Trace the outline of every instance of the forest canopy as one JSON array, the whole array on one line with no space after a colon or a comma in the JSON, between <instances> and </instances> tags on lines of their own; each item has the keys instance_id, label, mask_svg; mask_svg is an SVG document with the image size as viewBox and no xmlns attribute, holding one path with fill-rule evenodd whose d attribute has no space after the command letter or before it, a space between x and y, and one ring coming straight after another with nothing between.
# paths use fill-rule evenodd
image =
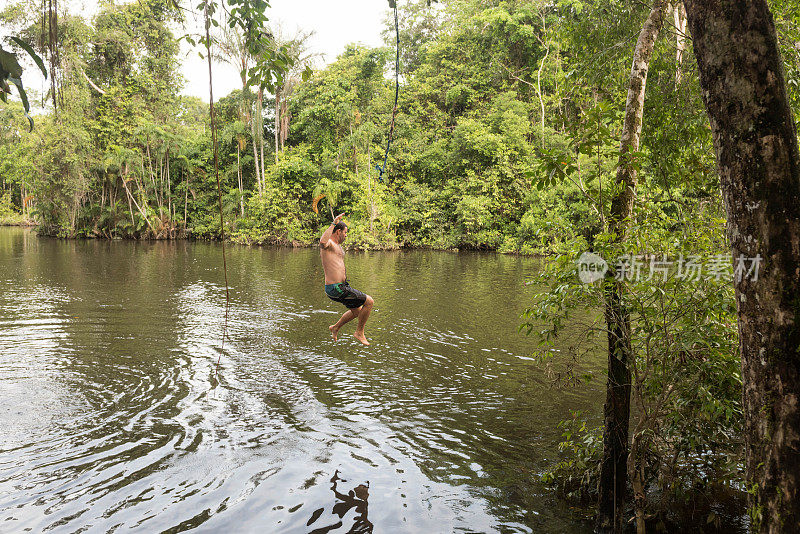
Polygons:
<instances>
[{"instance_id":1,"label":"forest canopy","mask_svg":"<svg viewBox=\"0 0 800 534\"><path fill-rule=\"evenodd\" d=\"M450 1L438 4L417 1L400 4L402 89L385 182L377 183L375 165L380 161L392 110L393 21L386 17L386 48L371 49L354 45L304 82L301 71L315 59L304 35L281 37L298 61L274 95L242 79L242 88L220 98L217 108L226 225L235 240L248 243L311 243L334 211L349 213L352 246L367 248L401 247L467 248L546 254L567 250L575 240L589 245L602 224L603 204L609 202L623 108L630 49L647 8L624 2L559 2L555 3ZM4 104L0 149L0 179L5 209L37 222L40 232L68 237L217 237L208 112L198 100L183 96L178 43L181 14L169 1L150 0L120 4L104 3L92 21L64 12L58 19L58 66L55 72L56 111L49 93L36 131L28 132L15 103ZM691 53L676 59L676 49L691 45L674 31L659 41L653 58L639 164L643 170L640 210L661 212L665 221L700 205L720 206L710 136ZM798 109L797 15L779 2L775 5L794 111ZM46 58L48 52L37 21L29 19L23 2L3 10L1 19ZM238 66L254 61L239 35L217 28L218 56Z\"/></svg>"}]
</instances>

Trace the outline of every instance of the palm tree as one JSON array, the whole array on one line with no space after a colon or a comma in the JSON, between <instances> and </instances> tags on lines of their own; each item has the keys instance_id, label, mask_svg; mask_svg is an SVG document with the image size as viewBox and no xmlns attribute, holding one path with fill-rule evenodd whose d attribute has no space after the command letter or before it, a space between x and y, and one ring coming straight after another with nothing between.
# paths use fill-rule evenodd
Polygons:
<instances>
[{"instance_id":1,"label":"palm tree","mask_svg":"<svg viewBox=\"0 0 800 534\"><path fill-rule=\"evenodd\" d=\"M259 193L263 193L263 149L261 153L261 163L259 164L258 144L259 140L263 143L263 127L261 127L260 110L260 100L264 92L259 89L259 99L256 110L258 121L254 120L251 105L248 98L250 94L247 73L254 61L244 42L244 37L237 28L230 28L227 23L222 25L222 34L219 39L218 46L223 61L239 69L242 86L242 104L241 111L246 124L250 125L255 167L256 181Z\"/></svg>"},{"instance_id":2,"label":"palm tree","mask_svg":"<svg viewBox=\"0 0 800 534\"><path fill-rule=\"evenodd\" d=\"M279 25L273 33L273 41L275 48L285 47L288 56L293 60L288 70L280 81L275 92L275 115L274 119L275 153L275 160L278 161L278 152L283 150L289 131L290 116L288 104L291 96L297 86L310 71L317 59L321 58L321 54L309 51L309 39L315 35L313 31L304 32L298 29L292 37L287 37Z\"/></svg>"}]
</instances>

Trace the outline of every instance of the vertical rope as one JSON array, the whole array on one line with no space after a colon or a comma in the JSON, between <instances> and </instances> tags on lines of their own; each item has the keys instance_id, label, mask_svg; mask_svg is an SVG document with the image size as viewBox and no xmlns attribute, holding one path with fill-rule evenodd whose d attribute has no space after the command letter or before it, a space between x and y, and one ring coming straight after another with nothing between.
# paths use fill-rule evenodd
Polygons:
<instances>
[{"instance_id":1,"label":"vertical rope","mask_svg":"<svg viewBox=\"0 0 800 534\"><path fill-rule=\"evenodd\" d=\"M212 75L212 59L210 33L210 21L207 2L204 7L206 42L209 78L209 96L210 120L212 139L212 143L214 151L214 169L216 178L218 197L218 203L221 227L220 227L222 251L223 266L225 285L225 316L224 321L221 347L215 372L219 367L221 356L224 351L224 343L227 335L227 331L229 308L229 291L226 260L224 221L222 202L221 185L219 174L218 149L216 134L216 126L214 105Z\"/></svg>"},{"instance_id":2,"label":"vertical rope","mask_svg":"<svg viewBox=\"0 0 800 534\"><path fill-rule=\"evenodd\" d=\"M387 163L388 155L393 137L393 133L398 106L399 92L399 55L400 41L398 15L398 11L396 1L394 4L394 15L396 35L396 51L395 74L395 97L385 153L384 156L383 165L376 165L376 168L379 172L378 180L383 183L383 176Z\"/></svg>"}]
</instances>

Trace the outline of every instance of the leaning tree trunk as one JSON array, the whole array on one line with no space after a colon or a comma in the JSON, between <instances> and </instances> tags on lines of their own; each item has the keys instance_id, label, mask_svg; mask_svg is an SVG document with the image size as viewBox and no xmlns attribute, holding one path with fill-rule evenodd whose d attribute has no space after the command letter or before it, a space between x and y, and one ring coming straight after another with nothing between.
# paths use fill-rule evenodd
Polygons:
<instances>
[{"instance_id":1,"label":"leaning tree trunk","mask_svg":"<svg viewBox=\"0 0 800 534\"><path fill-rule=\"evenodd\" d=\"M622 282L608 278L604 286L605 306L605 316L608 332L608 371L607 394L604 410L604 431L596 528L598 532L621 532L623 528L623 511L627 482L627 468L631 382L629 366L632 357L629 311L624 307ZM609 222L610 229L615 235L618 243L623 241L628 231L637 180L636 171L629 154L638 151L642 122L646 82L651 55L666 12L666 0L656 0L637 40L630 74L623 131L621 136L616 181L621 187L620 192L613 198Z\"/></svg>"},{"instance_id":2,"label":"leaning tree trunk","mask_svg":"<svg viewBox=\"0 0 800 534\"><path fill-rule=\"evenodd\" d=\"M785 81L773 19L765 0L686 0L685 4L699 70L704 102L709 115L727 218L727 231L736 267L740 258L758 258L747 262L748 271L760 262L758 276L734 276L742 367L747 473L753 531L764 533L800 532L800 277L800 158L795 125L787 97Z\"/></svg>"}]
</instances>

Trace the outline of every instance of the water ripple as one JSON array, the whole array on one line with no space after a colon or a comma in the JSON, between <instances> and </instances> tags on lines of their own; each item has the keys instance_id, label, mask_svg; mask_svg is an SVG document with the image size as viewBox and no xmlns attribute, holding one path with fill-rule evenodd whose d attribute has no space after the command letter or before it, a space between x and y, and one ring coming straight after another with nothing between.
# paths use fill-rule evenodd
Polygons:
<instances>
[{"instance_id":1,"label":"water ripple","mask_svg":"<svg viewBox=\"0 0 800 534\"><path fill-rule=\"evenodd\" d=\"M186 531L213 532L344 532L357 528L393 533L504 532L583 532L585 527L552 503L532 475L553 460L558 436L553 424L573 407L591 407L595 393L572 392L555 399L527 358L525 341L515 337L515 327L481 311L491 306L491 292L463 290L483 283L516 289L521 264L497 257L417 254L354 255L347 260L350 274L377 299L368 330L374 345L367 350L343 331L340 341L332 344L325 328L342 312L321 295L318 259L314 252L233 248L230 260L231 299L224 350L221 345L225 308L224 288L217 281L218 250L207 244L69 242L38 240L22 262L0 256L0 399L0 530L48 532ZM18 238L0 228L0 240Z\"/></svg>"}]
</instances>

